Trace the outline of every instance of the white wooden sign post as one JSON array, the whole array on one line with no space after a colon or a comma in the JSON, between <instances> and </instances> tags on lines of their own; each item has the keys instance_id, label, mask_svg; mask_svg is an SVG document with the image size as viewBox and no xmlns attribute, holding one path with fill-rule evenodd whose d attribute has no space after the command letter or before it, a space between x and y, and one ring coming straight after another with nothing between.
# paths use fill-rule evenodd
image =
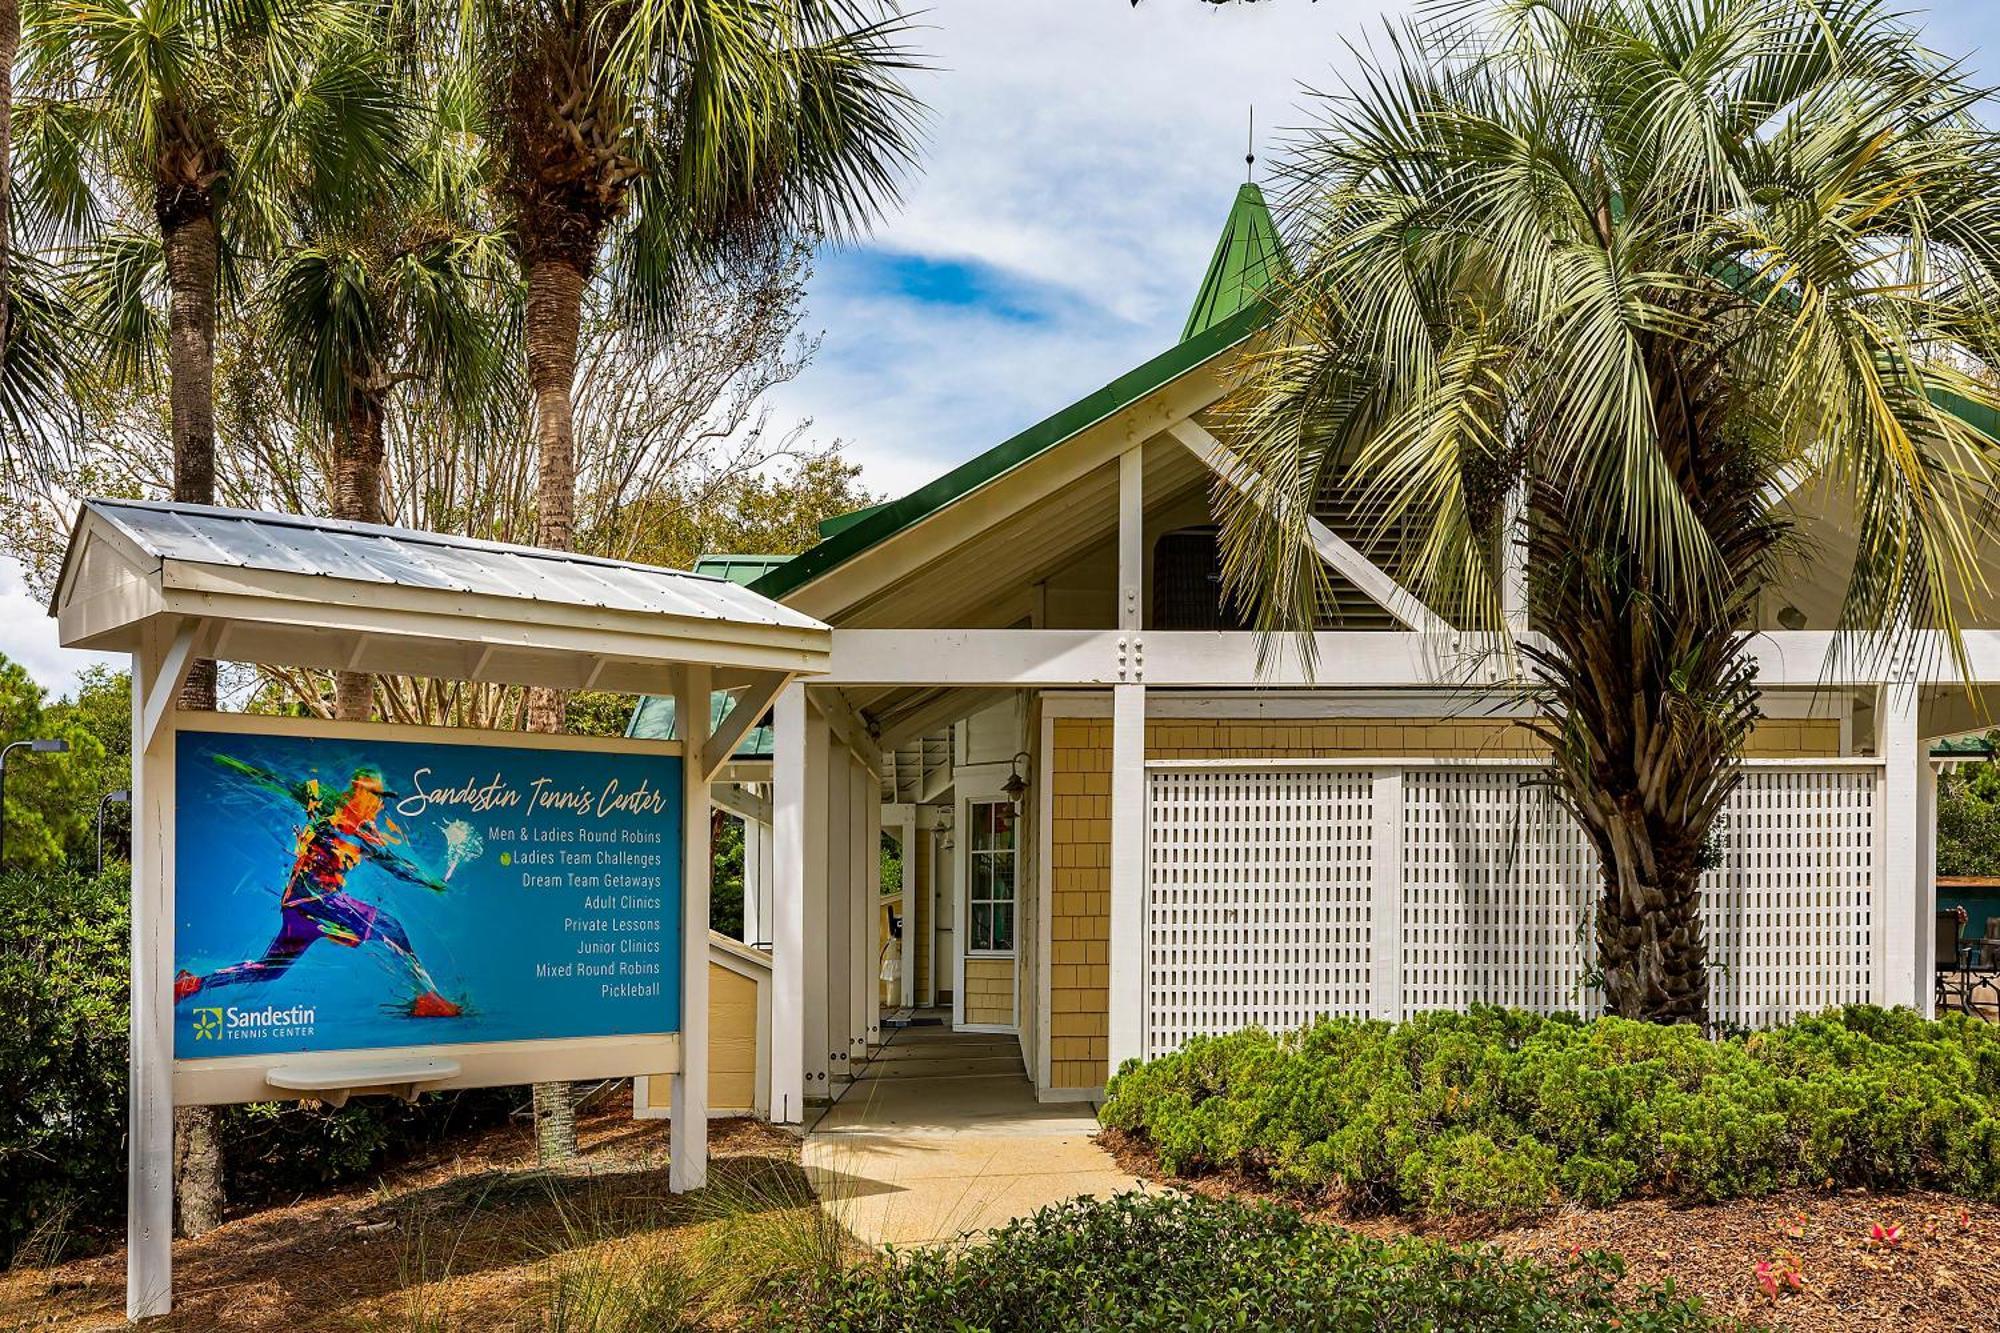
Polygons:
<instances>
[{"instance_id":1,"label":"white wooden sign post","mask_svg":"<svg viewBox=\"0 0 2000 1333\"><path fill-rule=\"evenodd\" d=\"M825 625L724 581L638 565L391 528L174 504L92 500L78 519L52 608L64 646L130 652L133 665L133 846L127 1315L134 1320L168 1313L171 1305L174 1106L308 1096L338 1104L348 1096L591 1078L670 1075L673 1089L670 1189L695 1190L706 1184L708 1072L709 783L742 737L793 679L826 670L830 635ZM328 1049L306 1044L284 1053L175 1058L177 989L240 983L242 968L269 967L282 950L208 975L176 977L176 838L179 747L216 744L221 741L286 754L314 744L472 752L546 758L610 771L677 756L679 790L620 803L598 790L594 814L644 820L659 810L679 829L679 953L677 1006L662 1007L659 1032L620 1026L545 1039L510 1031L502 1039ZM615 741L179 713L175 703L191 666L201 658L561 688L658 693L665 677L679 699L680 736L673 742ZM650 1002L644 983L596 988L623 1001ZM723 692L734 704L711 729L711 692ZM394 956L414 961L405 939ZM587 814L586 803L552 807Z\"/></svg>"}]
</instances>

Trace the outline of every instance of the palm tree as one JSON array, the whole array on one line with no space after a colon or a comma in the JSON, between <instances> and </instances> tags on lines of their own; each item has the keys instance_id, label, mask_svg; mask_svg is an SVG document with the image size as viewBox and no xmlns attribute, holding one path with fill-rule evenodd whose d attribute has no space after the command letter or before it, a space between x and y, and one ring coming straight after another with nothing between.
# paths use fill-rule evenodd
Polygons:
<instances>
[{"instance_id":1,"label":"palm tree","mask_svg":"<svg viewBox=\"0 0 2000 1333\"><path fill-rule=\"evenodd\" d=\"M487 225L482 209L484 165L477 138L465 133L464 87L445 80L427 102L409 97L408 148L362 198L321 210L308 201L299 211L296 239L275 257L260 291L261 320L298 418L325 431L333 443L328 489L333 517L379 523L385 519L385 440L397 389L429 395L430 405L468 429L500 397L512 398L516 381L513 328L514 266L504 238ZM373 713L374 679L366 672L336 672L335 716L366 721Z\"/></svg>"},{"instance_id":2,"label":"palm tree","mask_svg":"<svg viewBox=\"0 0 2000 1333\"><path fill-rule=\"evenodd\" d=\"M858 233L896 194L896 174L912 161L917 104L900 80L916 64L901 44L905 24L860 0L489 0L477 6L470 50L486 88L498 195L504 201L527 284L525 338L539 454L538 542L566 550L574 540L573 388L585 291L607 254L613 300L639 328L666 334L687 274L736 249L804 235L838 239ZM553 691L537 691L530 704L530 727L558 730L563 702Z\"/></svg>"},{"instance_id":3,"label":"palm tree","mask_svg":"<svg viewBox=\"0 0 2000 1333\"><path fill-rule=\"evenodd\" d=\"M1794 497L1842 508L1858 539L1838 628L1958 630L1990 501L1994 444L1949 408L1994 405L2000 356L2000 142L1972 117L1982 94L1874 0L1457 0L1374 59L1295 145L1286 169L1292 228L1303 262L1225 414L1227 431L1260 481L1245 498L1221 494L1226 581L1269 634L1308 629L1325 579L1305 541L1303 514L1335 491L1381 507L1383 533L1416 532L1400 554L1416 592L1463 628L1500 631L1508 548L1525 551L1527 629L1519 650L1560 795L1594 845L1602 872L1595 945L1609 1006L1621 1016L1705 1022L1709 995L1698 885L1759 701L1747 645L1758 602L1795 546Z\"/></svg>"},{"instance_id":4,"label":"palm tree","mask_svg":"<svg viewBox=\"0 0 2000 1333\"><path fill-rule=\"evenodd\" d=\"M485 0L472 6L468 50L487 93L487 132L494 144L495 192L505 207L526 282L524 337L538 453L537 541L564 550L574 541L575 461L573 392L585 293L607 255L611 303L637 332L667 335L688 276L738 250L801 237L854 235L896 196L897 174L913 160L918 105L901 80L916 64L902 45L905 24L867 0ZM544 1161L572 1155L575 1139L566 1087L536 1085L536 1120ZM560 731L565 707L561 692L538 687L527 696L530 730Z\"/></svg>"},{"instance_id":5,"label":"palm tree","mask_svg":"<svg viewBox=\"0 0 2000 1333\"><path fill-rule=\"evenodd\" d=\"M142 301L164 287L168 304L165 335L176 500L211 504L215 497L214 369L218 286L235 250L256 245L273 231L273 202L259 190L280 163L310 163L298 177L318 198L331 200L374 177L393 132L394 106L361 63L364 10L358 4L281 0L33 0L26 11L23 161L13 180L33 185L35 211L77 241L104 242L84 260L86 300L113 364L135 371L150 362L159 331ZM221 1157L213 1108L182 1108L175 1117L180 1230L197 1236L221 1222ZM202 710L215 707L215 664L195 663L181 694L181 707ZM150 216L151 235L129 225Z\"/></svg>"}]
</instances>

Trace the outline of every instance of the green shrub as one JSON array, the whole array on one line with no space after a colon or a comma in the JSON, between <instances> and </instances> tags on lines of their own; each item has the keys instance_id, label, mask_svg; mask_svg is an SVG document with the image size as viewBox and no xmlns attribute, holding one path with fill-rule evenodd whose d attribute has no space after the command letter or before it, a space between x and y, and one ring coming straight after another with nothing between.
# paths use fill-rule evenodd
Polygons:
<instances>
[{"instance_id":1,"label":"green shrub","mask_svg":"<svg viewBox=\"0 0 2000 1333\"><path fill-rule=\"evenodd\" d=\"M1611 1290L1623 1270L1607 1255L1582 1256L1564 1273L1504 1258L1496 1250L1412 1239L1384 1243L1304 1221L1288 1210L1227 1200L1133 1193L1106 1200L1075 1200L1011 1223L974 1247L921 1249L849 1271L775 1320L779 1327L804 1330L1165 1330L1186 1331L1267 1328L1385 1333L1421 1330L1539 1333L1615 1329L1668 1333L1717 1327L1694 1301L1677 1299L1670 1289L1619 1302Z\"/></svg>"},{"instance_id":2,"label":"green shrub","mask_svg":"<svg viewBox=\"0 0 2000 1333\"><path fill-rule=\"evenodd\" d=\"M116 1224L124 1213L129 963L129 879L121 865L98 879L64 870L12 870L0 875L0 1201L0 1266L27 1235L39 1235L46 1253L52 1225L86 1232ZM336 1110L286 1103L231 1107L220 1117L229 1202L262 1201L361 1177L453 1130L504 1120L516 1091L499 1089L426 1098L415 1104L365 1098Z\"/></svg>"},{"instance_id":3,"label":"green shrub","mask_svg":"<svg viewBox=\"0 0 2000 1333\"><path fill-rule=\"evenodd\" d=\"M1282 1036L1255 1030L1199 1040L1150 1064L1129 1063L1112 1082L1102 1121L1147 1136L1171 1174L1234 1167L1304 1193L1337 1193L1357 1205L1505 1222L1533 1214L1558 1196L1600 1206L1641 1192L1704 1201L1758 1195L1794 1186L1929 1187L2000 1199L2000 1028L1955 1014L1932 1022L1910 1012L1854 1006L1773 1029L1710 1040L1693 1028L1492 1009L1419 1015L1402 1024L1330 1019Z\"/></svg>"}]
</instances>

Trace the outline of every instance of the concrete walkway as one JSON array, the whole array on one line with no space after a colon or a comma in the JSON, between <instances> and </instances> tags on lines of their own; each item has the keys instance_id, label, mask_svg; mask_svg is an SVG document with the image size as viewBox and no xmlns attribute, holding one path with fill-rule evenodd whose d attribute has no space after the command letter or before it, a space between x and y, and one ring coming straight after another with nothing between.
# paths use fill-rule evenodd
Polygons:
<instances>
[{"instance_id":1,"label":"concrete walkway","mask_svg":"<svg viewBox=\"0 0 2000 1333\"><path fill-rule=\"evenodd\" d=\"M957 1034L944 1027L911 1027L895 1034L854 1084L807 1134L802 1163L825 1208L861 1240L873 1245L907 1246L952 1241L963 1233L985 1231L1054 1202L1082 1195L1105 1196L1141 1185L1089 1139L1099 1126L1088 1104L1039 1105L1022 1068L1018 1042L1012 1035Z\"/></svg>"}]
</instances>

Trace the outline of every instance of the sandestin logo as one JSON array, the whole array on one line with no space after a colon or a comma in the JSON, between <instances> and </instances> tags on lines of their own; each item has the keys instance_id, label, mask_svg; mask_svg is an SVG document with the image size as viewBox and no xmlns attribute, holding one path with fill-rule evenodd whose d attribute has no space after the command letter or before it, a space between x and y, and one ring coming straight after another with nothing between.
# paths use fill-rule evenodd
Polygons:
<instances>
[{"instance_id":1,"label":"sandestin logo","mask_svg":"<svg viewBox=\"0 0 2000 1333\"><path fill-rule=\"evenodd\" d=\"M267 1006L260 1009L241 1009L234 1006L192 1009L194 1040L222 1040L226 1034L239 1033L246 1035L288 1035L291 1030L310 1032L316 1021L316 1008L309 1005L296 1005L288 1007Z\"/></svg>"}]
</instances>

